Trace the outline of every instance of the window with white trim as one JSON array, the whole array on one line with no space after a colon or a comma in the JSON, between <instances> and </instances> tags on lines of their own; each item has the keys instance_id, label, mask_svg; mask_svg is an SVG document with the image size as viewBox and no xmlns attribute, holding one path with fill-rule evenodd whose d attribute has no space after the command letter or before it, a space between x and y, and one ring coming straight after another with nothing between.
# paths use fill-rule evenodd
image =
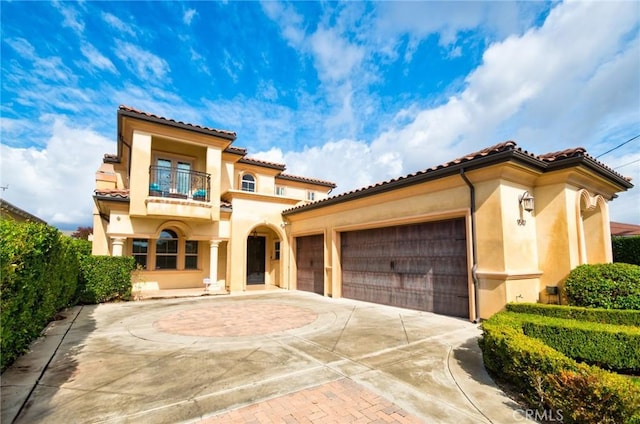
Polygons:
<instances>
[{"instance_id":1,"label":"window with white trim","mask_svg":"<svg viewBox=\"0 0 640 424\"><path fill-rule=\"evenodd\" d=\"M242 191L251 192L255 192L255 179L253 175L249 174L245 174L242 176L241 185L241 189Z\"/></svg>"},{"instance_id":2,"label":"window with white trim","mask_svg":"<svg viewBox=\"0 0 640 424\"><path fill-rule=\"evenodd\" d=\"M276 186L275 190L276 192L275 194L278 196L284 196L285 194L285 187L281 186Z\"/></svg>"},{"instance_id":3,"label":"window with white trim","mask_svg":"<svg viewBox=\"0 0 640 424\"><path fill-rule=\"evenodd\" d=\"M315 192L312 191L308 191L307 194L307 200L310 201L315 201Z\"/></svg>"}]
</instances>

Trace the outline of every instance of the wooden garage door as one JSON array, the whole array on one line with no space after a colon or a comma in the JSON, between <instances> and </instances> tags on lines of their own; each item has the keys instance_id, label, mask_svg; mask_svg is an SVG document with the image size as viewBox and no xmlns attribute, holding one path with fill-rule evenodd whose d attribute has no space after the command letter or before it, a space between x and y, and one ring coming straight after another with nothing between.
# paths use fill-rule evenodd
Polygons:
<instances>
[{"instance_id":1,"label":"wooden garage door","mask_svg":"<svg viewBox=\"0 0 640 424\"><path fill-rule=\"evenodd\" d=\"M357 231L341 233L342 289L342 296L349 298L454 316L468 317L469 311L467 256L465 223L463 219L451 220Z\"/></svg>"},{"instance_id":2,"label":"wooden garage door","mask_svg":"<svg viewBox=\"0 0 640 424\"><path fill-rule=\"evenodd\" d=\"M312 236L296 237L296 244L297 285L298 290L313 292L319 294L324 294L324 239L323 235L316 235Z\"/></svg>"}]
</instances>

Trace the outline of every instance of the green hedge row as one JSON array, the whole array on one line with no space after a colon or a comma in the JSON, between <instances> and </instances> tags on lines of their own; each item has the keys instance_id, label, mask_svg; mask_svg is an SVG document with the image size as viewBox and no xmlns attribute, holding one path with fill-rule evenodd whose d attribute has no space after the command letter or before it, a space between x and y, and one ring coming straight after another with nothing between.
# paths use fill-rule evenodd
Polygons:
<instances>
[{"instance_id":1,"label":"green hedge row","mask_svg":"<svg viewBox=\"0 0 640 424\"><path fill-rule=\"evenodd\" d=\"M2 351L0 366L3 369L25 350L58 311L74 303L79 273L79 256L83 251L84 242L64 236L55 228L40 223L20 223L10 220L0 220L0 250L1 278L0 287Z\"/></svg>"},{"instance_id":2,"label":"green hedge row","mask_svg":"<svg viewBox=\"0 0 640 424\"><path fill-rule=\"evenodd\" d=\"M521 315L522 328L525 335L539 339L549 346L571 358L617 372L635 374L640 372L640 327L614 325L546 317Z\"/></svg>"},{"instance_id":3,"label":"green hedge row","mask_svg":"<svg viewBox=\"0 0 640 424\"><path fill-rule=\"evenodd\" d=\"M131 278L131 274L135 267L135 261L133 257L91 256L87 256L82 259L80 264L81 270L81 277L79 286L79 301L82 303L99 303L117 300L130 300L132 287Z\"/></svg>"},{"instance_id":4,"label":"green hedge row","mask_svg":"<svg viewBox=\"0 0 640 424\"><path fill-rule=\"evenodd\" d=\"M25 223L2 219L0 223L0 264L1 268L0 295L1 355L0 368L3 370L22 354L61 309L77 303L96 303L114 300L125 300L131 298L131 272L134 267L134 259L130 257L91 257L91 242L67 237L56 229L45 224Z\"/></svg>"},{"instance_id":5,"label":"green hedge row","mask_svg":"<svg viewBox=\"0 0 640 424\"><path fill-rule=\"evenodd\" d=\"M564 293L570 305L588 307L612 309L625 309L640 310L640 266L624 263L612 263L610 264L587 264L578 266L571 271L564 284Z\"/></svg>"},{"instance_id":6,"label":"green hedge row","mask_svg":"<svg viewBox=\"0 0 640 424\"><path fill-rule=\"evenodd\" d=\"M515 312L525 314L531 314L552 317L570 319L619 325L636 326L640 326L640 311L581 307L561 305L530 303L511 303L506 306L507 311Z\"/></svg>"},{"instance_id":7,"label":"green hedge row","mask_svg":"<svg viewBox=\"0 0 640 424\"><path fill-rule=\"evenodd\" d=\"M640 265L640 236L624 237L614 236L612 239L612 244L613 258L614 262L619 262L631 264Z\"/></svg>"},{"instance_id":8,"label":"green hedge row","mask_svg":"<svg viewBox=\"0 0 640 424\"><path fill-rule=\"evenodd\" d=\"M496 379L513 385L523 396L530 407L561 412L565 423L640 423L640 387L636 385L628 378L583 363L579 363L539 340L525 335L523 328L522 315L511 312L502 312L495 315L483 323L483 336L480 343L486 368L491 372Z\"/></svg>"}]
</instances>

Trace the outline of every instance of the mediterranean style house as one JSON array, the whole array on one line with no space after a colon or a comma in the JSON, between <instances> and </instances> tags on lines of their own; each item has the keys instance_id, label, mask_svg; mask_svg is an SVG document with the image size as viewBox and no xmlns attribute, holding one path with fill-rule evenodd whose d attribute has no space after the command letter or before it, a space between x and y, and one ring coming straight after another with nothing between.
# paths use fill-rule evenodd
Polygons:
<instances>
[{"instance_id":1,"label":"mediterranean style house","mask_svg":"<svg viewBox=\"0 0 640 424\"><path fill-rule=\"evenodd\" d=\"M142 290L202 287L205 282L221 292L241 292L251 287L270 286L308 291L326 296L351 298L478 320L503 309L507 302L549 302L568 273L579 264L612 261L608 204L618 193L634 187L629 180L577 148L541 155L528 154L510 140L432 168L342 194L329 196L335 185L327 181L286 174L284 165L249 158L245 149L232 146L236 133L176 121L123 106L118 109L118 154L106 155L96 175L93 254L101 255L132 255L141 267Z\"/></svg>"}]
</instances>

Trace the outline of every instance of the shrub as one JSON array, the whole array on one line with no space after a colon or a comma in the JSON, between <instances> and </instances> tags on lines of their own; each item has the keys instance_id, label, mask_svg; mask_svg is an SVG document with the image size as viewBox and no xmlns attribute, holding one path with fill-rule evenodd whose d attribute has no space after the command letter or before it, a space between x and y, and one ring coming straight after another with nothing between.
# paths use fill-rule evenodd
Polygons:
<instances>
[{"instance_id":1,"label":"shrub","mask_svg":"<svg viewBox=\"0 0 640 424\"><path fill-rule=\"evenodd\" d=\"M81 280L79 288L79 301L82 303L99 303L114 300L129 300L131 297L131 274L135 267L135 261L133 257L91 256L87 256L81 260Z\"/></svg>"},{"instance_id":2,"label":"shrub","mask_svg":"<svg viewBox=\"0 0 640 424\"><path fill-rule=\"evenodd\" d=\"M617 325L640 326L640 311L581 307L562 305L531 303L510 303L505 307L508 311L526 314L531 314L552 317L613 324Z\"/></svg>"},{"instance_id":3,"label":"shrub","mask_svg":"<svg viewBox=\"0 0 640 424\"><path fill-rule=\"evenodd\" d=\"M537 339L525 335L523 329L523 320L528 319L523 315L507 311L495 315L483 323L483 336L480 343L486 368L490 371L496 380L510 383L519 390L528 404L533 408L562 412L564 423L640 423L640 387L636 385L628 378L602 370L596 367L578 363Z\"/></svg>"},{"instance_id":4,"label":"shrub","mask_svg":"<svg viewBox=\"0 0 640 424\"><path fill-rule=\"evenodd\" d=\"M631 264L640 265L640 236L626 237L614 237L612 239L612 244L613 258L614 262L618 262Z\"/></svg>"},{"instance_id":5,"label":"shrub","mask_svg":"<svg viewBox=\"0 0 640 424\"><path fill-rule=\"evenodd\" d=\"M525 335L542 340L545 344L574 359L611 370L628 373L640 373L640 327L620 326L554 318L544 318L536 316L522 316L522 328Z\"/></svg>"},{"instance_id":6,"label":"shrub","mask_svg":"<svg viewBox=\"0 0 640 424\"><path fill-rule=\"evenodd\" d=\"M613 309L640 309L640 266L623 263L582 265L572 270L565 282L564 291L570 305L577 306Z\"/></svg>"},{"instance_id":7,"label":"shrub","mask_svg":"<svg viewBox=\"0 0 640 424\"><path fill-rule=\"evenodd\" d=\"M0 286L1 300L1 346L2 350L1 369L5 368L19 355L27 349L29 345L59 310L73 304L79 272L78 251L76 243L69 238L64 236L56 229L45 224L16 222L12 220L0 220L0 246L1 280Z\"/></svg>"},{"instance_id":8,"label":"shrub","mask_svg":"<svg viewBox=\"0 0 640 424\"><path fill-rule=\"evenodd\" d=\"M640 418L640 396L630 381L611 373L584 365L579 365L577 371L569 370L561 370L556 374L547 375L545 383L550 397L553 401L555 410L563 410L563 417L566 422L585 423L637 423Z\"/></svg>"}]
</instances>

